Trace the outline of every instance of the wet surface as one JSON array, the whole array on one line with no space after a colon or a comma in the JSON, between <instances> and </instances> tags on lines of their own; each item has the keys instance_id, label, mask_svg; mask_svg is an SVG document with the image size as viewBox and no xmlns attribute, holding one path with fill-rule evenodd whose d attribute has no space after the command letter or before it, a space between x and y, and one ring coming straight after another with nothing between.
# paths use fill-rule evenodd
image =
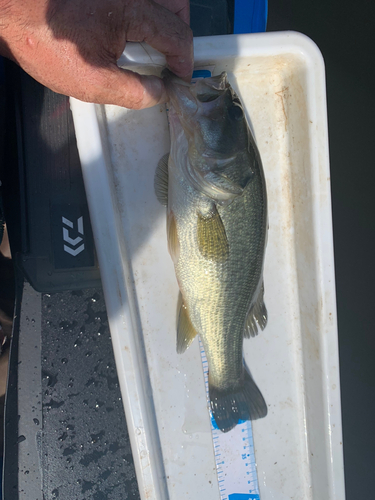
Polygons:
<instances>
[{"instance_id":1,"label":"wet surface","mask_svg":"<svg viewBox=\"0 0 375 500\"><path fill-rule=\"evenodd\" d=\"M103 295L101 290L90 289L83 291L72 291L53 294L44 294L42 300L42 383L43 405L43 432L41 454L43 473L43 489L46 499L67 498L98 500L135 499L139 497L133 462L113 353Z\"/></svg>"}]
</instances>

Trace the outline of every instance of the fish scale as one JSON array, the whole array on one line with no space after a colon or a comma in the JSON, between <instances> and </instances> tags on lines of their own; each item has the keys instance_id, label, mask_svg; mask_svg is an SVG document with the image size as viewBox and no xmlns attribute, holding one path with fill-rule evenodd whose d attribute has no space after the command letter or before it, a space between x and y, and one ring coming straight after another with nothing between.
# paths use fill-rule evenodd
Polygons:
<instances>
[{"instance_id":1,"label":"fish scale","mask_svg":"<svg viewBox=\"0 0 375 500\"><path fill-rule=\"evenodd\" d=\"M260 156L248 125L240 100L231 87L225 74L199 81L190 86L165 69L163 75L168 97L171 146L167 169L164 157L159 164L155 179L155 186L158 199L167 206L167 224L168 246L174 265L181 294L177 314L177 351L182 354L198 332L202 340L209 365L209 388L211 407L216 423L223 432L229 432L241 420L261 418L267 415L267 406L249 371L244 367L242 349L243 337L256 334L258 325L263 329L266 324L266 311L263 301L263 265L267 226L267 207L265 183Z\"/></svg>"},{"instance_id":2,"label":"fish scale","mask_svg":"<svg viewBox=\"0 0 375 500\"><path fill-rule=\"evenodd\" d=\"M197 229L196 207L199 203L200 194L191 191L188 198L182 196L188 189L186 181L180 180L180 185L173 180L173 171L170 175L170 184L173 188L171 195L170 205L175 217L180 240L186 242L180 249L180 256L176 270L182 293L187 302L191 320L196 330L202 335L202 339L211 361L211 375L223 373L222 367L227 365L227 370L233 374L230 378L239 376L242 369L242 341L245 318L261 276L263 255L257 248L261 246L263 237L255 233L249 222L257 217L262 221L262 213L256 214L251 210L256 186L250 184L241 199L233 201L230 207L220 211L231 249L236 255L230 257L230 261L222 264L205 261L199 252L196 239ZM232 315L235 309L240 310L240 314ZM215 342L209 341L208 336L216 338ZM251 259L245 259L246 253L251 255ZM228 344L230 340L231 350L228 354ZM253 255L258 256L254 262Z\"/></svg>"}]
</instances>

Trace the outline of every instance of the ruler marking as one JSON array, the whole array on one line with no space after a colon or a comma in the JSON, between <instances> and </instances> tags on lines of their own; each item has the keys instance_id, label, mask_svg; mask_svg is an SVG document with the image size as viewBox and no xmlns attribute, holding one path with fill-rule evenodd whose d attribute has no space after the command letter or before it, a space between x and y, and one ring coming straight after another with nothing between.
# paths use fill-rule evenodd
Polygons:
<instances>
[{"instance_id":1,"label":"ruler marking","mask_svg":"<svg viewBox=\"0 0 375 500\"><path fill-rule=\"evenodd\" d=\"M252 499L260 500L259 489L256 467L252 427L250 421L240 423L233 429L227 433L223 433L217 429L216 424L210 412L211 420L211 427L219 490L220 494L221 500L229 500L229 498L245 498L249 493ZM209 396L208 379L208 363L201 340L199 340L207 398ZM223 468L226 465L225 475Z\"/></svg>"}]
</instances>

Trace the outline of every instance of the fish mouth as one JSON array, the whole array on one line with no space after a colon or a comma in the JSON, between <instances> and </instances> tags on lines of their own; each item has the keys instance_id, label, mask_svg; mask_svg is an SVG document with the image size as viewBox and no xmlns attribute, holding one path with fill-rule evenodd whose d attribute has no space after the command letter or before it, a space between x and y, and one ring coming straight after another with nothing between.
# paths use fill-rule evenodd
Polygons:
<instances>
[{"instance_id":1,"label":"fish mouth","mask_svg":"<svg viewBox=\"0 0 375 500\"><path fill-rule=\"evenodd\" d=\"M179 116L181 120L185 117L184 124L190 129L192 126L191 119L186 120L186 117L194 117L198 111L198 104L196 99L192 94L190 90L192 86L192 84L186 82L166 68L162 72L163 81L167 92L168 100Z\"/></svg>"},{"instance_id":2,"label":"fish mouth","mask_svg":"<svg viewBox=\"0 0 375 500\"><path fill-rule=\"evenodd\" d=\"M219 75L215 76L208 79L201 79L196 81L191 90L192 94L202 103L211 102L217 99L224 94L229 87L229 83L227 79L227 72L223 72Z\"/></svg>"},{"instance_id":3,"label":"fish mouth","mask_svg":"<svg viewBox=\"0 0 375 500\"><path fill-rule=\"evenodd\" d=\"M167 68L164 68L161 74L161 78L163 79L165 84L169 86L172 84L175 85L179 85L187 87L191 87L192 84L185 81L172 72Z\"/></svg>"},{"instance_id":4,"label":"fish mouth","mask_svg":"<svg viewBox=\"0 0 375 500\"><path fill-rule=\"evenodd\" d=\"M192 118L198 111L200 104L206 105L220 98L226 91L229 87L226 71L220 75L204 79L200 79L193 83L186 82L166 68L161 73L167 92L168 98L171 102L173 106L183 118L184 123L190 121L188 117Z\"/></svg>"},{"instance_id":5,"label":"fish mouth","mask_svg":"<svg viewBox=\"0 0 375 500\"><path fill-rule=\"evenodd\" d=\"M209 135L207 131L207 123L219 123L223 116L223 112L228 102L234 101L233 92L228 82L226 71L219 75L205 79L200 79L190 85L167 69L163 69L162 75L170 104L170 118L179 122L186 135L189 146L188 151L188 160L183 168L186 177L196 189L217 202L229 202L235 198L241 196L253 175L253 171L245 172L237 167L236 162L237 151L233 148L230 152L223 146L222 141L207 141L204 134ZM191 159L196 155L200 156L199 166Z\"/></svg>"},{"instance_id":6,"label":"fish mouth","mask_svg":"<svg viewBox=\"0 0 375 500\"><path fill-rule=\"evenodd\" d=\"M216 95L205 93L201 94L197 94L197 98L199 102L206 103L211 102L215 100L220 96L218 95Z\"/></svg>"}]
</instances>

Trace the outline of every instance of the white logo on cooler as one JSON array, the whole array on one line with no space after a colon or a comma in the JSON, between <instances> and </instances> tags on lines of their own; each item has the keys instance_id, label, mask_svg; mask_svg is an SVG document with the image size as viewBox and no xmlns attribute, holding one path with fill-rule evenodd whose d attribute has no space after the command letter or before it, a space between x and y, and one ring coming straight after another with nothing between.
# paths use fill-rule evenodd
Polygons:
<instances>
[{"instance_id":1,"label":"white logo on cooler","mask_svg":"<svg viewBox=\"0 0 375 500\"><path fill-rule=\"evenodd\" d=\"M63 226L63 240L68 244L64 244L64 251L75 257L76 256L83 251L85 247L83 243L78 247L73 249L83 241L83 238L79 236L74 239L70 237L69 233L69 229ZM83 222L83 218L82 216L77 220L78 233L84 236ZM62 217L62 221L64 225L70 228L74 228L74 223L64 217Z\"/></svg>"}]
</instances>

